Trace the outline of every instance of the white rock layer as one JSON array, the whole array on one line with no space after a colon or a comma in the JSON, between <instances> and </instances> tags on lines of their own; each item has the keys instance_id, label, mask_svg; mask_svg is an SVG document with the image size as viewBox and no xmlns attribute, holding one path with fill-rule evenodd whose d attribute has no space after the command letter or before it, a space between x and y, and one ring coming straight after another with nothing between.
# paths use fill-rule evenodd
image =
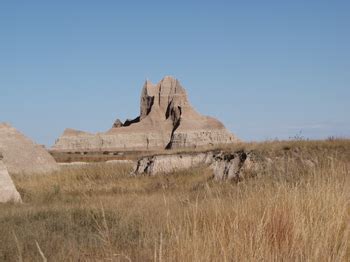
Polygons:
<instances>
[{"instance_id":1,"label":"white rock layer","mask_svg":"<svg viewBox=\"0 0 350 262\"><path fill-rule=\"evenodd\" d=\"M135 165L134 169L130 175L147 175L170 174L179 171L185 170L196 167L205 166L209 166L213 173L214 180L231 180L238 181L242 179L244 175L241 170L248 171L252 170L252 161L249 155L242 151L230 153L226 152L189 153L177 154L159 155L141 158Z\"/></svg>"},{"instance_id":2,"label":"white rock layer","mask_svg":"<svg viewBox=\"0 0 350 262\"><path fill-rule=\"evenodd\" d=\"M0 203L13 202L21 203L21 197L17 190L16 189L14 184L10 176L6 167L1 159L0 160Z\"/></svg>"},{"instance_id":3,"label":"white rock layer","mask_svg":"<svg viewBox=\"0 0 350 262\"><path fill-rule=\"evenodd\" d=\"M132 175L152 175L150 176L161 174L167 174L195 167L198 167L202 165L209 164L212 162L212 153L196 153L194 154L182 154L164 155L160 155L148 157L141 158L137 163L134 168Z\"/></svg>"}]
</instances>

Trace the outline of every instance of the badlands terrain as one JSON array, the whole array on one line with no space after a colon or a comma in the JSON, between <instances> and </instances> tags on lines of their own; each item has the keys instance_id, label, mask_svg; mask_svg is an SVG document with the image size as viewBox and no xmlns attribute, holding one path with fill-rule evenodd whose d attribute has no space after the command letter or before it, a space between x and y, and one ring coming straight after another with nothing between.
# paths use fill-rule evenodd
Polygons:
<instances>
[{"instance_id":1,"label":"badlands terrain","mask_svg":"<svg viewBox=\"0 0 350 262\"><path fill-rule=\"evenodd\" d=\"M211 169L204 165L166 174L135 176L129 176L134 166L126 163L95 163L65 166L51 175L43 174L18 175L11 176L24 202L16 205L9 203L0 205L0 261L44 261L43 256L49 261L350 261L350 230L349 226L350 214L350 142L346 140L327 141L300 141L255 143L238 145L231 151L253 152L265 162L267 157L274 162L238 182L219 182L214 179Z\"/></svg>"},{"instance_id":2,"label":"badlands terrain","mask_svg":"<svg viewBox=\"0 0 350 262\"><path fill-rule=\"evenodd\" d=\"M308 141L297 137L288 141L271 141L256 143L243 142L229 132L219 120L200 114L191 106L185 90L176 78L166 77L156 85L147 81L141 91L140 115L132 120L116 120L109 131L93 134L68 128L49 150L37 144L9 124L0 124L0 261L350 261L350 140L330 138L324 141Z\"/></svg>"}]
</instances>

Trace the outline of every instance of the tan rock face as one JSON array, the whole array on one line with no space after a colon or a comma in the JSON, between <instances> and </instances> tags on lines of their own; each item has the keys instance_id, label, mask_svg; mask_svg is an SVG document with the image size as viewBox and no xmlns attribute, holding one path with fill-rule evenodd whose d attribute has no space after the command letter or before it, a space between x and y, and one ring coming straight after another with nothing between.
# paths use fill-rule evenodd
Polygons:
<instances>
[{"instance_id":1,"label":"tan rock face","mask_svg":"<svg viewBox=\"0 0 350 262\"><path fill-rule=\"evenodd\" d=\"M252 177L268 175L272 172L283 173L288 172L288 166L298 166L301 172L308 172L316 168L318 164L318 158L302 158L300 154L293 154L289 157L283 156L266 157L262 152L252 151L246 151L240 150L238 151L211 151L203 153L193 153L171 154L158 155L143 157L137 161L131 174L132 176L143 175L147 175L151 176L158 175L168 175L178 171L182 171L201 166L207 167L211 169L214 180L221 181L229 181L238 182Z\"/></svg>"},{"instance_id":2,"label":"tan rock face","mask_svg":"<svg viewBox=\"0 0 350 262\"><path fill-rule=\"evenodd\" d=\"M21 173L48 173L54 171L58 169L58 165L50 154L41 146L34 143L28 138L14 128L7 124L0 123L0 150L3 156L3 161L6 166L8 171L12 174Z\"/></svg>"},{"instance_id":3,"label":"tan rock face","mask_svg":"<svg viewBox=\"0 0 350 262\"><path fill-rule=\"evenodd\" d=\"M121 151L169 149L219 145L222 144L234 143L239 140L226 129L222 123L213 118L201 115L194 110L190 104L185 90L181 85L178 80L171 77L166 77L155 86L147 80L141 92L140 107L140 116L132 120L127 120L124 124L117 120L112 129L105 133L91 134L84 132L68 129L64 133L57 141L52 150L58 151Z\"/></svg>"},{"instance_id":4,"label":"tan rock face","mask_svg":"<svg viewBox=\"0 0 350 262\"><path fill-rule=\"evenodd\" d=\"M239 182L243 177L242 168L246 165L248 156L246 152L234 152L232 153L220 153L213 156L213 160L211 166L210 166L213 172L214 178L217 180L226 180Z\"/></svg>"},{"instance_id":5,"label":"tan rock face","mask_svg":"<svg viewBox=\"0 0 350 262\"><path fill-rule=\"evenodd\" d=\"M159 155L141 158L135 165L131 175L149 175L151 176L161 174L171 174L174 172L202 166L208 166L212 170L214 179L219 180L240 181L244 176L245 173L252 168L250 162L251 155L239 150L238 152L217 152L195 153L172 154L166 155Z\"/></svg>"},{"instance_id":6,"label":"tan rock face","mask_svg":"<svg viewBox=\"0 0 350 262\"><path fill-rule=\"evenodd\" d=\"M7 169L2 160L2 156L0 154L0 203L13 202L21 202L21 197L17 190L16 189L10 176Z\"/></svg>"},{"instance_id":7,"label":"tan rock face","mask_svg":"<svg viewBox=\"0 0 350 262\"><path fill-rule=\"evenodd\" d=\"M162 155L141 158L135 165L131 175L148 175L152 176L160 174L170 174L174 172L188 169L212 163L212 153L197 153L191 154L186 154Z\"/></svg>"}]
</instances>

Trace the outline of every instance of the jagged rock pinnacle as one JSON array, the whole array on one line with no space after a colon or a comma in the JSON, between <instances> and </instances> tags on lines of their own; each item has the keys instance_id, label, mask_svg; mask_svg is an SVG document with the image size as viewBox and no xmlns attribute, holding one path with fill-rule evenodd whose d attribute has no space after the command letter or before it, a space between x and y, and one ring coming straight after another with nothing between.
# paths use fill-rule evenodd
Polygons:
<instances>
[{"instance_id":1,"label":"jagged rock pinnacle","mask_svg":"<svg viewBox=\"0 0 350 262\"><path fill-rule=\"evenodd\" d=\"M74 151L85 150L83 151L118 150L128 151L137 150L152 150L194 147L211 146L222 144L234 143L239 140L226 129L222 123L215 119L210 117L204 116L195 111L190 103L186 92L177 79L171 76L165 76L159 83L155 85L150 81L146 80L141 91L140 106L140 116L132 120L127 120L123 125L120 121L116 121L112 129L105 133L100 133L96 135L76 131L76 135L72 135L72 131L69 132L69 136L65 134L59 138L53 149L59 151Z\"/></svg>"}]
</instances>

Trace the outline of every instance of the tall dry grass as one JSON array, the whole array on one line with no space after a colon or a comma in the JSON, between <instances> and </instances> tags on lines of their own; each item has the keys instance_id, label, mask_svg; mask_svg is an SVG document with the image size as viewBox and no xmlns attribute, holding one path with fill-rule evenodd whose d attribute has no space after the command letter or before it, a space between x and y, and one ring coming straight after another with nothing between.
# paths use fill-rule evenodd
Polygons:
<instances>
[{"instance_id":1,"label":"tall dry grass","mask_svg":"<svg viewBox=\"0 0 350 262\"><path fill-rule=\"evenodd\" d=\"M242 145L266 156L279 158L276 165L255 177L236 184L215 182L210 179L211 173L207 168L199 168L166 176L146 177L129 177L130 166L96 164L75 168L67 168L50 176L15 176L14 180L23 198L24 205L0 205L0 261L41 261L45 258L49 261L350 261L350 147L348 141L304 142L274 143ZM312 160L315 165L301 165L300 158Z\"/></svg>"}]
</instances>

